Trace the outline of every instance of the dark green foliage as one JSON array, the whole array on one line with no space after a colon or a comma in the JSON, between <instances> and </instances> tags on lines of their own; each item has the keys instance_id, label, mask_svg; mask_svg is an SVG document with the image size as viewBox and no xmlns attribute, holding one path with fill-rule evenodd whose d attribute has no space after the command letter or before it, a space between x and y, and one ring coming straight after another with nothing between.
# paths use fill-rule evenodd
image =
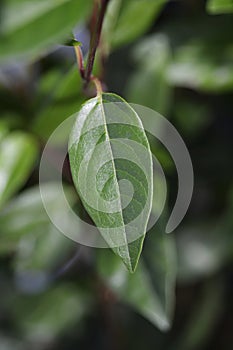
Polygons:
<instances>
[{"instance_id":1,"label":"dark green foliage","mask_svg":"<svg viewBox=\"0 0 233 350\"><path fill-rule=\"evenodd\" d=\"M199 350L231 349L233 345L232 330L232 311L233 205L232 122L233 102L233 2L229 0L188 1L150 0L110 0L104 20L102 35L97 53L93 74L101 79L105 91L112 91L125 98L105 92L97 97L94 84L84 85L75 61L74 46L82 48L86 64L93 0L6 0L0 3L0 283L0 350L124 349ZM138 212L148 194L150 199L145 215L136 228L143 235L134 242L127 242L125 228L121 229L119 239L125 239L125 244L115 247L105 230L102 236L114 251L83 246L65 237L51 221L44 207L40 193L41 188L54 216L63 222L63 229L85 236L84 226L66 220L64 203L57 182L51 181L52 172L40 187L40 160L45 144L55 129L72 115L80 117L80 113L96 127L81 138L77 137L80 124L77 118L70 141L71 148L61 170L65 196L71 207L85 222L104 228L130 222L132 215ZM112 159L97 177L97 188L104 199L118 199L119 211L115 217L94 212L85 201L77 179L80 162L90 150L104 142L126 136L144 146L151 166L150 148L160 162L167 178L168 195L163 214L156 225L145 235L151 204L152 176L150 172L149 183L133 162ZM186 142L194 165L195 181L194 195L189 212L180 227L169 236L164 233L169 214L173 207L177 190L177 177L173 162L166 149L143 130L138 117L125 101L143 105L159 112L172 122ZM105 118L103 110L105 102L124 103L120 113L132 116L135 126L110 125L107 129L97 125L100 118ZM64 128L50 148L49 162L54 172L64 149L68 149L69 128L64 123ZM136 191L133 203L125 209L121 207L124 191L120 192L119 180L131 179ZM154 178L156 192L151 212L156 213L161 200L159 178L155 171ZM92 103L97 110L97 114L85 115L86 107ZM111 181L104 181L110 174Z\"/></svg>"}]
</instances>

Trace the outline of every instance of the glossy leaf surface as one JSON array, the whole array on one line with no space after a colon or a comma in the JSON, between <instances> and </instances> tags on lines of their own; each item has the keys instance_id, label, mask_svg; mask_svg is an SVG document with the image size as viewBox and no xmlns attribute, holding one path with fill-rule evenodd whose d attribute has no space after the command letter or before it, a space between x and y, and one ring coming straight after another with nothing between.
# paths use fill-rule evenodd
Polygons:
<instances>
[{"instance_id":1,"label":"glossy leaf surface","mask_svg":"<svg viewBox=\"0 0 233 350\"><path fill-rule=\"evenodd\" d=\"M107 243L122 259L131 273L135 270L141 251L151 207L152 197L152 160L147 138L138 115L125 101L116 95L104 93L84 104L77 117L70 139L69 153L72 173L75 185L85 207Z\"/></svg>"}]
</instances>

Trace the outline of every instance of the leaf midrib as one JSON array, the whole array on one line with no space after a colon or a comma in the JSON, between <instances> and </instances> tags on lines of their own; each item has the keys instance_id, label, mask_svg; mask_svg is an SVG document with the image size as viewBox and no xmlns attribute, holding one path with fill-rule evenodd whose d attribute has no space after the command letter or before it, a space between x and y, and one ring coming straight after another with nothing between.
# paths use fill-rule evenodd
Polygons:
<instances>
[{"instance_id":1,"label":"leaf midrib","mask_svg":"<svg viewBox=\"0 0 233 350\"><path fill-rule=\"evenodd\" d=\"M120 209L120 214L122 222L124 225L124 220L122 212L122 204L119 187L118 182L117 174L116 173L115 164L113 160L113 153L111 145L111 141L109 135L105 113L103 106L103 102L102 93L101 95L96 98L99 99L99 103L102 113L104 123L104 127L106 135L107 141L109 142L109 146L111 155L111 160L113 167L114 176L117 181L116 180L117 186L117 192L119 197L121 210ZM124 229L124 236L125 244L127 248L127 253L130 264L131 266L131 259L129 253L127 237L126 235L125 228Z\"/></svg>"}]
</instances>

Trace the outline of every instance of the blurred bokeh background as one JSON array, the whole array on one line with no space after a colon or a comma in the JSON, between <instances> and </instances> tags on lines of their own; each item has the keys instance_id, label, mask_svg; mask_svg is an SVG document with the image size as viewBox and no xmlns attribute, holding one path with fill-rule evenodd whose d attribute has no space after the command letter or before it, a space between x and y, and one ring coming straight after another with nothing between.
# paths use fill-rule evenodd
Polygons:
<instances>
[{"instance_id":1,"label":"blurred bokeh background","mask_svg":"<svg viewBox=\"0 0 233 350\"><path fill-rule=\"evenodd\" d=\"M66 45L72 32L81 43L84 55L88 52L89 38L89 21L92 9L92 1L45 1L5 0L0 3L0 221L0 350L13 350L133 349L184 350L229 350L233 348L233 214L233 118L233 5L231 0L159 0L111 0L104 24L103 34L95 65L95 74L100 77L108 91L117 93L129 101L152 108L170 120L182 136L189 150L194 167L195 185L191 206L182 224L169 236L164 234L166 219L173 206L177 191L177 175L173 161L163 146L155 143L150 146L164 169L167 179L169 195L166 206L167 210L146 240L142 261L135 275L129 275L120 262L111 252L81 246L60 234L48 218L42 204L38 185L40 156L51 132L66 118L75 112L88 97L83 92L73 48ZM68 160L63 169L64 187L67 198L81 216L87 216L73 187ZM62 215L56 183L44 183L48 199L57 215ZM53 158L59 157L59 145L51 150Z\"/></svg>"}]
</instances>

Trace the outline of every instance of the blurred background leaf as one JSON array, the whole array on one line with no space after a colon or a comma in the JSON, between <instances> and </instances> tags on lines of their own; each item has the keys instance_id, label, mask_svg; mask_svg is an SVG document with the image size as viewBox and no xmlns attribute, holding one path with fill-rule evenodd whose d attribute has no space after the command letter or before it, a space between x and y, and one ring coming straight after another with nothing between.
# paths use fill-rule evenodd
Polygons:
<instances>
[{"instance_id":1,"label":"blurred background leaf","mask_svg":"<svg viewBox=\"0 0 233 350\"><path fill-rule=\"evenodd\" d=\"M0 39L1 47L0 61L5 61L14 60L19 57L28 56L33 58L44 53L52 48L57 44L66 39L68 34L79 21L84 21L90 7L91 1L87 0L79 0L78 3L74 0L43 0L39 1L35 0L30 1L26 0L12 0L4 2L1 29L1 35Z\"/></svg>"},{"instance_id":2,"label":"blurred background leaf","mask_svg":"<svg viewBox=\"0 0 233 350\"><path fill-rule=\"evenodd\" d=\"M176 271L176 263L174 243L171 237L166 236L158 230L152 229L148 234L146 241L146 245L144 254L145 258L140 260L138 267L134 274L130 274L116 256L110 252L105 250L99 250L97 253L97 269L101 276L119 300L130 305L140 314L160 329L164 331L170 329L173 311L174 301L174 291Z\"/></svg>"},{"instance_id":3,"label":"blurred background leaf","mask_svg":"<svg viewBox=\"0 0 233 350\"><path fill-rule=\"evenodd\" d=\"M170 48L166 37L162 35L153 35L152 37L145 39L136 46L133 53L133 57L137 65L135 72L127 84L126 89L126 94L129 101L133 103L142 104L157 111L162 114L166 114L169 110L169 104L171 96L171 87L167 78L166 73L171 59L170 54Z\"/></svg>"},{"instance_id":4,"label":"blurred background leaf","mask_svg":"<svg viewBox=\"0 0 233 350\"><path fill-rule=\"evenodd\" d=\"M15 306L12 310L12 315L15 320L19 319L18 326L24 337L30 341L46 343L50 342L59 335L61 336L63 331L72 327L75 331L75 327L79 327L80 320L81 320L87 311L88 302L91 302L87 292L79 289L71 284L61 285L58 287L54 287L43 293L38 296L19 296L10 301ZM23 320L21 316L22 312L24 315ZM37 307L34 306L36 301Z\"/></svg>"},{"instance_id":5,"label":"blurred background leaf","mask_svg":"<svg viewBox=\"0 0 233 350\"><path fill-rule=\"evenodd\" d=\"M4 130L2 133L2 139L0 145L1 146L0 151L0 206L6 201L23 185L24 185L34 166L36 159L38 155L38 149L37 145L35 141L31 136L24 133L18 132L14 132L4 137Z\"/></svg>"},{"instance_id":6,"label":"blurred background leaf","mask_svg":"<svg viewBox=\"0 0 233 350\"><path fill-rule=\"evenodd\" d=\"M207 10L211 13L217 14L220 13L226 13L233 12L233 4L232 0L208 0L207 6Z\"/></svg>"},{"instance_id":7,"label":"blurred background leaf","mask_svg":"<svg viewBox=\"0 0 233 350\"><path fill-rule=\"evenodd\" d=\"M21 249L28 251L26 261L29 260L29 264L47 265L50 267L49 262L54 260L53 254L57 255L59 248L61 249L59 256L66 252L62 252L68 244L68 240L59 232L51 222L42 202L41 194L39 186L36 186L28 189L12 200L0 213L0 242L1 240L0 249L1 252L13 251L18 248L18 245L21 239L26 236L25 245L23 242ZM63 209L60 205L60 193L58 192L56 183L49 182L42 185L43 194L46 194L46 203L58 216L63 214ZM70 204L73 205L76 199L76 195L71 187L64 187L66 197Z\"/></svg>"},{"instance_id":8,"label":"blurred background leaf","mask_svg":"<svg viewBox=\"0 0 233 350\"><path fill-rule=\"evenodd\" d=\"M174 61L170 66L168 70L168 78L171 83L177 86L182 86L196 89L209 92L218 92L232 90L233 86L233 48L232 43L221 48L220 50L212 45L209 45L205 42L192 42L178 49L175 53Z\"/></svg>"},{"instance_id":9,"label":"blurred background leaf","mask_svg":"<svg viewBox=\"0 0 233 350\"><path fill-rule=\"evenodd\" d=\"M77 71L77 66L75 65L65 74L54 74L51 78L51 76L44 77L43 81L40 82L40 88L45 90L43 93L44 97L44 101L41 102L43 107L40 112L39 110L34 123L33 128L38 135L45 140L49 137L54 130L68 117L78 111L85 99L82 93L82 82L80 77ZM49 84L49 89L51 86L51 91L47 91L46 85ZM52 81L52 87L50 84L51 79Z\"/></svg>"},{"instance_id":10,"label":"blurred background leaf","mask_svg":"<svg viewBox=\"0 0 233 350\"><path fill-rule=\"evenodd\" d=\"M136 0L138 1L130 0L113 0L110 4L108 10L104 23L103 34L105 44L108 52L111 47L114 48L126 44L134 40L138 37L146 32L159 14L163 6L167 0L160 0L156 1L146 0ZM137 25L133 25L134 22Z\"/></svg>"}]
</instances>

